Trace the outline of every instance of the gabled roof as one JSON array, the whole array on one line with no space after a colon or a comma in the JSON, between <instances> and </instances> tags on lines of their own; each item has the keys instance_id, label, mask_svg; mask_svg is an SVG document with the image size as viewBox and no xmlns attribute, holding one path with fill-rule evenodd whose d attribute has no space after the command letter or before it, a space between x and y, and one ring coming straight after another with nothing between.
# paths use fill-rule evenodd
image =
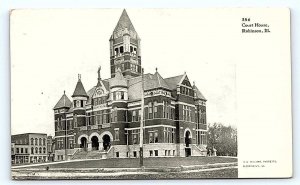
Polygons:
<instances>
[{"instance_id":1,"label":"gabled roof","mask_svg":"<svg viewBox=\"0 0 300 185\"><path fill-rule=\"evenodd\" d=\"M82 83L80 78L79 78L77 83L73 94L72 97L79 96L83 96L87 97L87 94Z\"/></svg>"},{"instance_id":2,"label":"gabled roof","mask_svg":"<svg viewBox=\"0 0 300 185\"><path fill-rule=\"evenodd\" d=\"M207 100L197 87L194 85L193 88L196 94L196 98L200 98L199 99L207 101Z\"/></svg>"},{"instance_id":3,"label":"gabled roof","mask_svg":"<svg viewBox=\"0 0 300 185\"><path fill-rule=\"evenodd\" d=\"M166 82L161 76L157 71L154 75L150 74L144 75L144 81L145 79L144 88L145 90L149 90L153 89L162 88L169 90L170 90L170 89L167 83Z\"/></svg>"},{"instance_id":4,"label":"gabled roof","mask_svg":"<svg viewBox=\"0 0 300 185\"><path fill-rule=\"evenodd\" d=\"M63 95L57 103L53 109L64 108L70 108L72 104L72 103L68 97L67 98L66 94L63 94Z\"/></svg>"},{"instance_id":5,"label":"gabled roof","mask_svg":"<svg viewBox=\"0 0 300 185\"><path fill-rule=\"evenodd\" d=\"M129 32L130 30L136 32L132 23L125 9L124 9L115 28L114 31L115 32L119 30L124 30L126 27Z\"/></svg>"},{"instance_id":6,"label":"gabled roof","mask_svg":"<svg viewBox=\"0 0 300 185\"><path fill-rule=\"evenodd\" d=\"M171 90L172 90L176 89L178 84L179 84L182 79L184 75L180 75L178 76L170 77L165 79L166 82Z\"/></svg>"}]
</instances>

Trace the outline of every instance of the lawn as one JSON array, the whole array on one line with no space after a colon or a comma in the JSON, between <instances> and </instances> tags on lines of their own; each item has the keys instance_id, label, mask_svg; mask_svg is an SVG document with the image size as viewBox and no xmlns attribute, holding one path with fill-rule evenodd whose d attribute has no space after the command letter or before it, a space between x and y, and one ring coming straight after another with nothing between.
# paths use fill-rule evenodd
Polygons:
<instances>
[{"instance_id":1,"label":"lawn","mask_svg":"<svg viewBox=\"0 0 300 185\"><path fill-rule=\"evenodd\" d=\"M118 158L112 159L93 160L77 161L70 161L63 163L52 163L45 165L35 166L31 168L45 168L47 165L51 168L139 168L139 158L124 159ZM156 167L154 168L161 167L177 167L181 166L200 165L219 163L226 163L237 162L237 158L213 157L188 157L184 158L176 157L171 158L144 158L144 166L147 168Z\"/></svg>"}]
</instances>

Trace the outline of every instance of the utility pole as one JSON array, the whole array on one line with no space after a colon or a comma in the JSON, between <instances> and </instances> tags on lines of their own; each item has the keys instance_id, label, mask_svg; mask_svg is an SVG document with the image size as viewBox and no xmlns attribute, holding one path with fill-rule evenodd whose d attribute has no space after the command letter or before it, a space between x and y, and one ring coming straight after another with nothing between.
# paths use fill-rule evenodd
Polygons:
<instances>
[{"instance_id":1,"label":"utility pole","mask_svg":"<svg viewBox=\"0 0 300 185\"><path fill-rule=\"evenodd\" d=\"M141 94L142 92L141 99L141 112L140 129L140 167L143 167L143 136L144 120L144 72L142 67L142 85L141 92L142 90Z\"/></svg>"}]
</instances>

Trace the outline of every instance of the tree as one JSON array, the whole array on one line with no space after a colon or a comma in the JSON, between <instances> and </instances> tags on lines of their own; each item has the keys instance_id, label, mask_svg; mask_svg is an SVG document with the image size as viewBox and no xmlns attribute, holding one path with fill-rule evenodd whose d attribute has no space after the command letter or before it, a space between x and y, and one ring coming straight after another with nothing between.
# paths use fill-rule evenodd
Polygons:
<instances>
[{"instance_id":1,"label":"tree","mask_svg":"<svg viewBox=\"0 0 300 185\"><path fill-rule=\"evenodd\" d=\"M220 156L237 156L237 130L231 126L225 126L221 123L215 123L211 125L209 125L207 139L208 137L208 143L207 147L208 151L213 149L214 147L217 151L217 155Z\"/></svg>"}]
</instances>

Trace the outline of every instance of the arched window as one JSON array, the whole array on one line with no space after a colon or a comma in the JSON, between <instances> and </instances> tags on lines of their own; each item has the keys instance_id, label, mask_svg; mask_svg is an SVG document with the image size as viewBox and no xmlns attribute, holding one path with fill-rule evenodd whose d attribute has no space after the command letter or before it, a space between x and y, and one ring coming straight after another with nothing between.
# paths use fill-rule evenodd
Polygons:
<instances>
[{"instance_id":1,"label":"arched window","mask_svg":"<svg viewBox=\"0 0 300 185\"><path fill-rule=\"evenodd\" d=\"M35 151L35 153L38 154L38 148L36 146Z\"/></svg>"},{"instance_id":2,"label":"arched window","mask_svg":"<svg viewBox=\"0 0 300 185\"><path fill-rule=\"evenodd\" d=\"M43 139L39 138L39 145L42 145L42 140Z\"/></svg>"},{"instance_id":3,"label":"arched window","mask_svg":"<svg viewBox=\"0 0 300 185\"><path fill-rule=\"evenodd\" d=\"M46 148L44 146L43 151L44 155L46 152Z\"/></svg>"},{"instance_id":4,"label":"arched window","mask_svg":"<svg viewBox=\"0 0 300 185\"><path fill-rule=\"evenodd\" d=\"M39 153L42 153L42 147L39 148Z\"/></svg>"},{"instance_id":5,"label":"arched window","mask_svg":"<svg viewBox=\"0 0 300 185\"><path fill-rule=\"evenodd\" d=\"M34 140L35 139L31 138L31 145L34 145Z\"/></svg>"},{"instance_id":6,"label":"arched window","mask_svg":"<svg viewBox=\"0 0 300 185\"><path fill-rule=\"evenodd\" d=\"M34 148L32 146L31 150L31 154L34 154Z\"/></svg>"},{"instance_id":7,"label":"arched window","mask_svg":"<svg viewBox=\"0 0 300 185\"><path fill-rule=\"evenodd\" d=\"M38 145L38 140L39 139L35 138L35 145Z\"/></svg>"},{"instance_id":8,"label":"arched window","mask_svg":"<svg viewBox=\"0 0 300 185\"><path fill-rule=\"evenodd\" d=\"M117 48L115 48L115 55L118 55L119 53L119 49Z\"/></svg>"},{"instance_id":9,"label":"arched window","mask_svg":"<svg viewBox=\"0 0 300 185\"><path fill-rule=\"evenodd\" d=\"M46 144L46 139L44 137L43 142L44 147Z\"/></svg>"}]
</instances>

